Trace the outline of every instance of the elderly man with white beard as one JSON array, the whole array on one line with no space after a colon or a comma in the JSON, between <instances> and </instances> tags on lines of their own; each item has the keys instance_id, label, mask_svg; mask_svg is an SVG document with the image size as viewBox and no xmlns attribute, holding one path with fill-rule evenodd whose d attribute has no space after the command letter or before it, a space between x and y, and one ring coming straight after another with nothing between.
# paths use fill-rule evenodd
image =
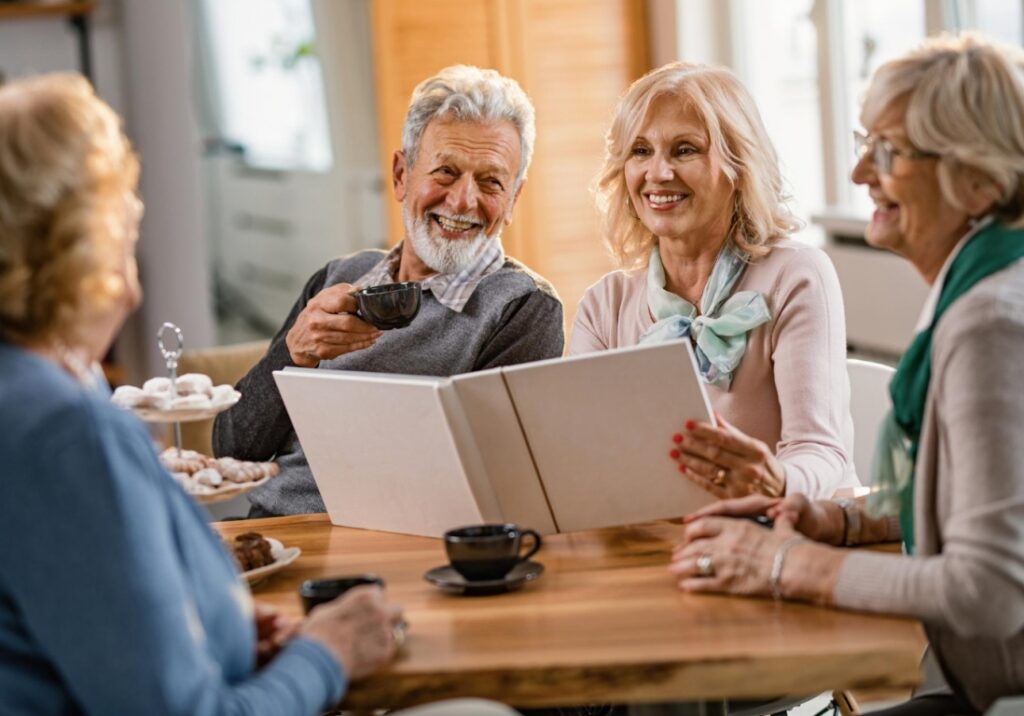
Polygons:
<instances>
[{"instance_id":1,"label":"elderly man with white beard","mask_svg":"<svg viewBox=\"0 0 1024 716\"><path fill-rule=\"evenodd\" d=\"M500 237L524 184L535 137L533 106L517 83L492 71L462 65L446 68L415 88L403 128L402 149L393 154L393 182L396 199L402 203L406 238L389 252L369 250L332 261L311 277L262 360L237 384L243 400L215 421L214 453L249 460L276 460L282 474L249 494L252 517L325 511L324 506L271 374L287 366L444 376L561 356L564 342L562 305L550 284L504 253ZM354 288L417 280L424 290L419 315L407 328L382 332L355 315Z\"/></svg>"}]
</instances>

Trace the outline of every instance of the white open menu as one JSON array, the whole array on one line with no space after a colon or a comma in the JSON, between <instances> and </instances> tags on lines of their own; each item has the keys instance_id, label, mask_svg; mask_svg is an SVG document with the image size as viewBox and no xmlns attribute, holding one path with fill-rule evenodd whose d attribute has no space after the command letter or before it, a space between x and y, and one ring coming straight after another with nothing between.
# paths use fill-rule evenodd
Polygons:
<instances>
[{"instance_id":1,"label":"white open menu","mask_svg":"<svg viewBox=\"0 0 1024 716\"><path fill-rule=\"evenodd\" d=\"M437 537L453 527L477 523L514 522L545 534L620 525L681 516L716 499L680 475L675 462L669 458L670 438L689 419L714 420L689 342L684 340L531 363L445 378L290 368L273 374L333 524Z\"/></svg>"}]
</instances>

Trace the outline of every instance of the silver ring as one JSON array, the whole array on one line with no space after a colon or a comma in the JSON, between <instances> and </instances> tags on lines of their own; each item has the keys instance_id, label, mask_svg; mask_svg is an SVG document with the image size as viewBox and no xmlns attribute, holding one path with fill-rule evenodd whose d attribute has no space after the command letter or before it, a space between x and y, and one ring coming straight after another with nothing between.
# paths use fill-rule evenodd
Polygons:
<instances>
[{"instance_id":1,"label":"silver ring","mask_svg":"<svg viewBox=\"0 0 1024 716\"><path fill-rule=\"evenodd\" d=\"M711 555L707 553L703 553L697 558L696 563L698 574L703 577L712 577L715 575L715 571L713 561Z\"/></svg>"},{"instance_id":2,"label":"silver ring","mask_svg":"<svg viewBox=\"0 0 1024 716\"><path fill-rule=\"evenodd\" d=\"M391 634L394 642L397 649L401 649L406 640L406 621L400 621L392 626Z\"/></svg>"}]
</instances>

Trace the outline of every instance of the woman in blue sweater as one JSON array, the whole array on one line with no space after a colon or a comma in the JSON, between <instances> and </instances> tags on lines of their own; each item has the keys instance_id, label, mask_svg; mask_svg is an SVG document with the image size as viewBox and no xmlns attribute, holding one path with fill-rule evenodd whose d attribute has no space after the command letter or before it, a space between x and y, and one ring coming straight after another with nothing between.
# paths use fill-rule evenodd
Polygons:
<instances>
[{"instance_id":1,"label":"woman in blue sweater","mask_svg":"<svg viewBox=\"0 0 1024 716\"><path fill-rule=\"evenodd\" d=\"M256 613L251 597L200 511L163 470L141 423L109 403L107 389L94 367L141 296L133 254L142 207L135 194L139 164L112 111L80 76L54 75L0 86L0 460L0 712L7 714L317 714L340 700L349 682L375 671L395 654L393 627L402 617L378 589L364 588L314 610L302 625L286 625L267 609ZM493 707L476 704L469 709L479 714ZM257 651L267 664L257 669Z\"/></svg>"}]
</instances>

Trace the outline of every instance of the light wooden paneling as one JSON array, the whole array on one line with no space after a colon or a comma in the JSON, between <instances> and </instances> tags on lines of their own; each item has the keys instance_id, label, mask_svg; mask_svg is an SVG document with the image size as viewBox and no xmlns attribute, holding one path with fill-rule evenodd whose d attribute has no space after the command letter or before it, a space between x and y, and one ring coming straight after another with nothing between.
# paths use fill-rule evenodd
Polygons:
<instances>
[{"instance_id":1,"label":"light wooden paneling","mask_svg":"<svg viewBox=\"0 0 1024 716\"><path fill-rule=\"evenodd\" d=\"M617 100L628 85L647 70L643 4L628 0L529 0L515 4L521 8L520 66L513 71L522 77L537 109L537 141L529 181L521 198L520 229L526 237L521 258L553 282L562 297L570 322L585 288L613 267L601 242L591 185L602 163L605 135Z\"/></svg>"},{"instance_id":2,"label":"light wooden paneling","mask_svg":"<svg viewBox=\"0 0 1024 716\"><path fill-rule=\"evenodd\" d=\"M381 159L384 180L390 187L393 152L401 146L402 127L412 90L423 80L449 65L468 64L501 70L504 51L494 36L496 30L504 27L506 13L502 3L496 0L376 0L372 4L372 19ZM400 204L394 201L391 188L385 192L392 199L387 202L390 243L396 243L404 237Z\"/></svg>"},{"instance_id":3,"label":"light wooden paneling","mask_svg":"<svg viewBox=\"0 0 1024 716\"><path fill-rule=\"evenodd\" d=\"M537 140L529 178L509 228L503 234L506 251L550 279L565 302L567 325L571 323L579 300L587 286L612 267L599 235L597 214L590 188L602 160L605 134L617 99L630 83L648 69L644 4L642 0L440 0L427 3L419 0L375 0L373 20L383 163L389 178L392 150L397 147L411 90L421 80L445 66L459 62L493 68L516 79L530 95L537 111ZM402 237L400 209L394 202L390 208L390 234L393 242Z\"/></svg>"}]
</instances>

